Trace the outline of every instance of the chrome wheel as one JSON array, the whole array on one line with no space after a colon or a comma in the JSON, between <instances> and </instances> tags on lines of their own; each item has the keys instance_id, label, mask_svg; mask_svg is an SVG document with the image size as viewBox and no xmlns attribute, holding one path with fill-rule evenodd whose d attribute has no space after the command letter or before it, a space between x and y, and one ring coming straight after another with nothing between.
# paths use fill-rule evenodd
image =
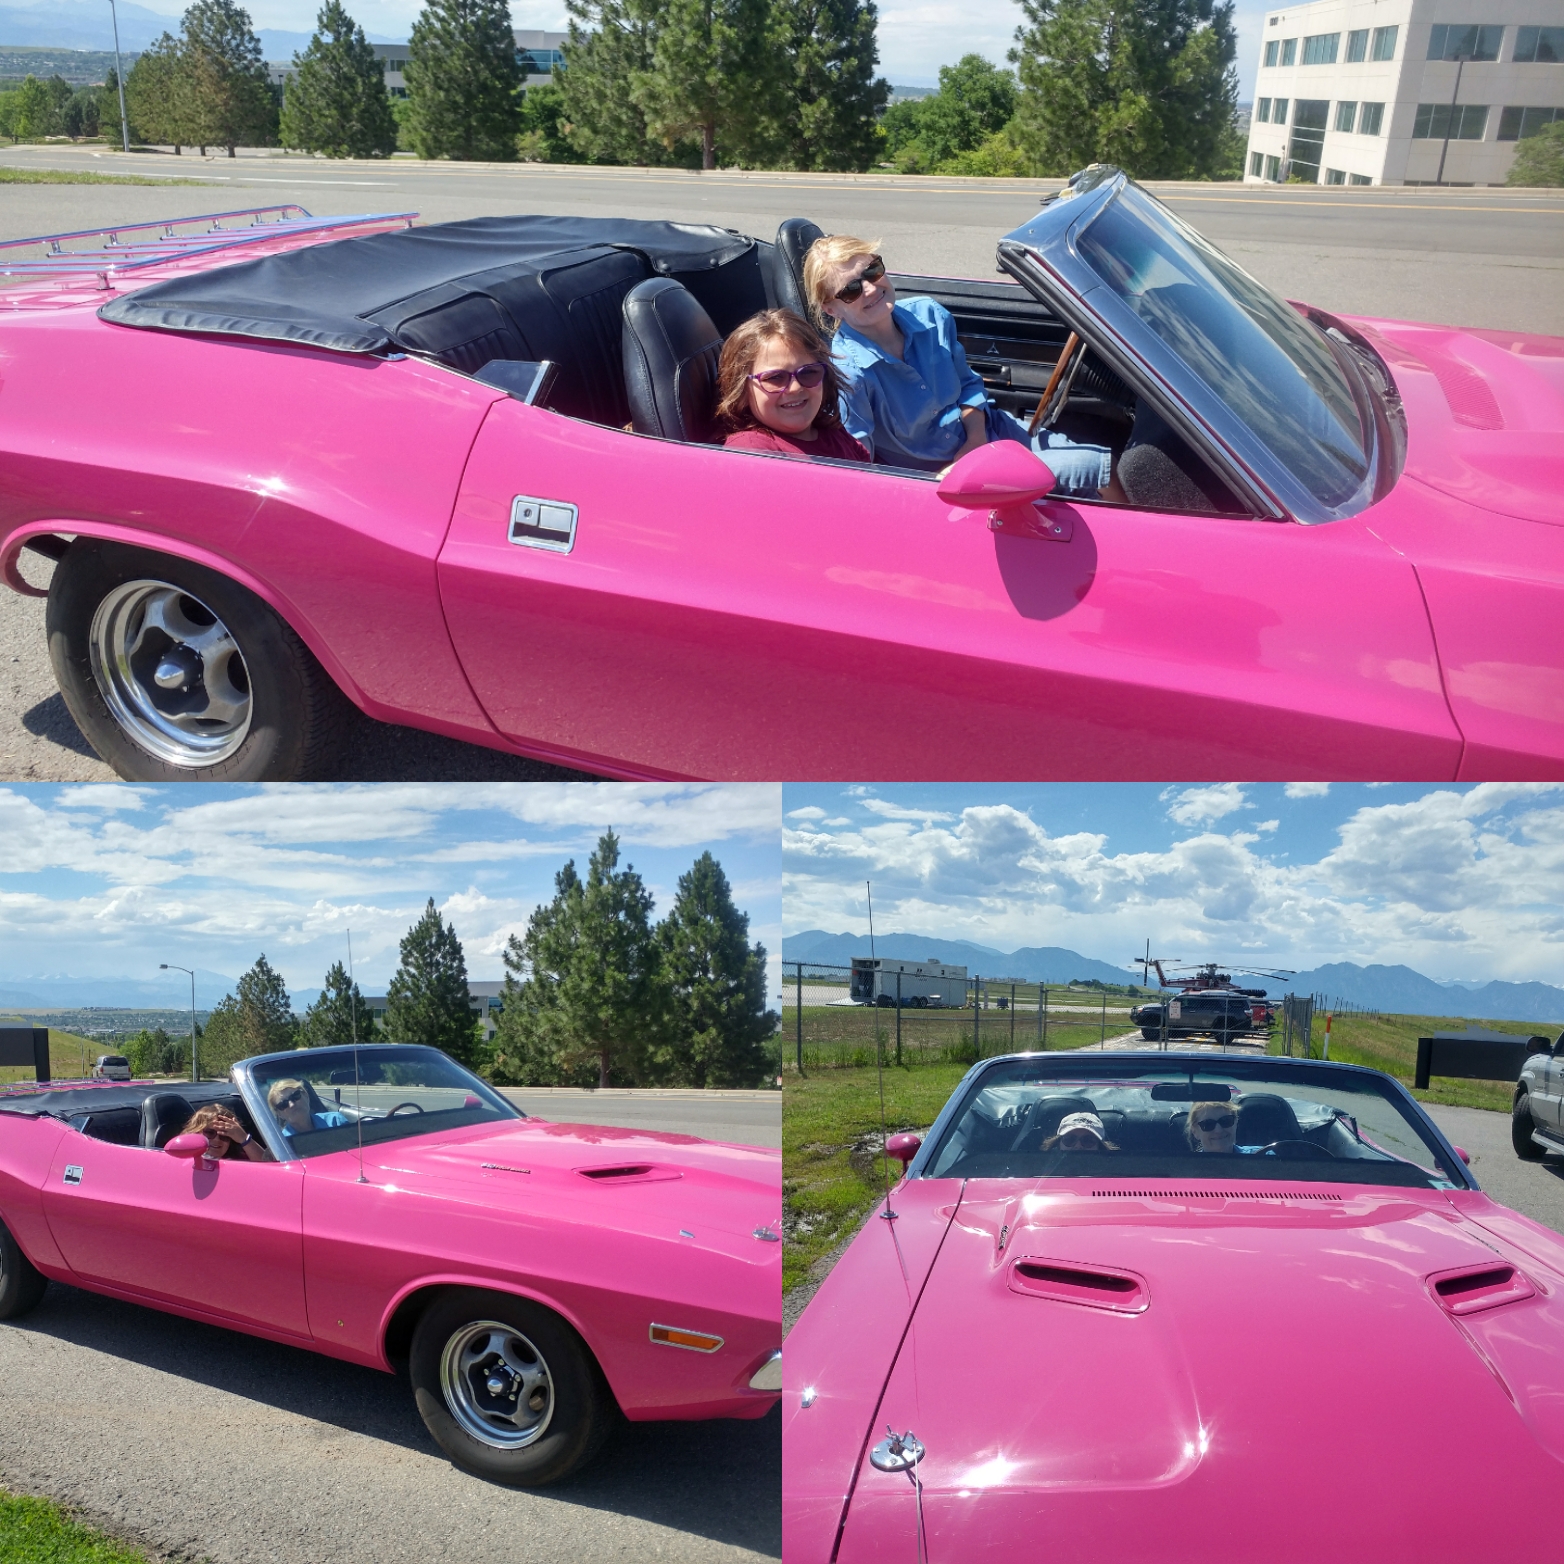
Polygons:
<instances>
[{"instance_id":1,"label":"chrome wheel","mask_svg":"<svg viewBox=\"0 0 1564 1564\"><path fill-rule=\"evenodd\" d=\"M250 728L252 709L250 676L235 638L219 618L198 599L175 585L145 579L126 582L110 591L97 606L88 636L92 672L111 715L136 744L166 763L188 768L214 766L228 759L242 744Z\"/></svg>"},{"instance_id":2,"label":"chrome wheel","mask_svg":"<svg viewBox=\"0 0 1564 1564\"><path fill-rule=\"evenodd\" d=\"M478 1321L457 1330L446 1342L440 1363L440 1383L446 1406L465 1432L478 1441L495 1449L512 1450L526 1447L541 1437L553 1416L555 1401L553 1382L546 1361L531 1341L514 1327L493 1321Z\"/></svg>"}]
</instances>

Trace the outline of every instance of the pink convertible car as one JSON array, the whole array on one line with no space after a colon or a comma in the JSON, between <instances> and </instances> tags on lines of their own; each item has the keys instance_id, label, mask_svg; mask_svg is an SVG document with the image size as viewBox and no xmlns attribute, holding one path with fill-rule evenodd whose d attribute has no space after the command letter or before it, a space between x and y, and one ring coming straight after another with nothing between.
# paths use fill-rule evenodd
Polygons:
<instances>
[{"instance_id":1,"label":"pink convertible car","mask_svg":"<svg viewBox=\"0 0 1564 1564\"><path fill-rule=\"evenodd\" d=\"M312 220L297 208L0 247L0 479L0 571L24 592L23 548L55 560L47 617L50 652L64 699L91 744L127 778L292 778L321 770L352 706L380 718L617 777L1564 777L1564 342L1532 335L1338 317L1275 298L1118 170L1092 168L997 246L1004 281L895 276L898 289L941 299L995 402L1052 433L1111 447L1125 501L1049 499L1053 475L1022 446L973 452L943 476L725 450L713 443L713 373L723 334L768 303L801 306L800 261L817 228L791 219L772 241L681 223L532 216L413 226L410 218Z\"/></svg>"},{"instance_id":2,"label":"pink convertible car","mask_svg":"<svg viewBox=\"0 0 1564 1564\"><path fill-rule=\"evenodd\" d=\"M784 1395L784 1558L792 1564L970 1564L979 1559L1310 1563L1332 1556L1397 1564L1518 1557L1564 1494L1564 1240L1480 1192L1464 1161L1400 1084L1376 1071L1314 1061L1171 1053L1013 1056L981 1062L961 1083L927 1135L891 1137L907 1174L854 1240L790 1333Z\"/></svg>"},{"instance_id":3,"label":"pink convertible car","mask_svg":"<svg viewBox=\"0 0 1564 1564\"><path fill-rule=\"evenodd\" d=\"M50 1279L384 1370L406 1366L425 1425L455 1463L483 1477L525 1487L559 1480L592 1458L620 1414L634 1420L764 1416L781 1391L778 1154L685 1136L534 1121L434 1048L398 1046L306 1050L258 1057L235 1065L230 1083L45 1087L0 1095L0 1321L36 1306ZM266 1150L266 1160L207 1160L208 1137L180 1132L197 1105L223 1103Z\"/></svg>"}]
</instances>

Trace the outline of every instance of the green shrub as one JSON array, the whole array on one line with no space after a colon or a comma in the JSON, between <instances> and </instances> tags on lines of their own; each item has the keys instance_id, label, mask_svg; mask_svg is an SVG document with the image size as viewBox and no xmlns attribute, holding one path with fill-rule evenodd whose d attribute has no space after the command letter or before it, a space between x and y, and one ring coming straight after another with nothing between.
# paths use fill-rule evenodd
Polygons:
<instances>
[{"instance_id":1,"label":"green shrub","mask_svg":"<svg viewBox=\"0 0 1564 1564\"><path fill-rule=\"evenodd\" d=\"M1508 186L1553 187L1564 186L1564 121L1556 121L1537 133L1520 141L1506 182Z\"/></svg>"}]
</instances>

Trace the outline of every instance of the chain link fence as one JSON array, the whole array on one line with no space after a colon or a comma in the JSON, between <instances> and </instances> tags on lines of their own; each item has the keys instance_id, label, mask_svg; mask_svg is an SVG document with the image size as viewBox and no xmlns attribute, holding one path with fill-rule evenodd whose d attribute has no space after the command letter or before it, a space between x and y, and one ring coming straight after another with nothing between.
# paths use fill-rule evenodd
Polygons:
<instances>
[{"instance_id":1,"label":"chain link fence","mask_svg":"<svg viewBox=\"0 0 1564 1564\"><path fill-rule=\"evenodd\" d=\"M851 967L792 962L784 965L782 1043L787 1062L800 1070L872 1066L876 1064L970 1064L995 1054L1099 1045L1131 1032L1127 1011L1138 999L1098 988L1042 984L976 975L944 981L949 998L942 1001L920 994L897 993L898 974L888 974L883 981L887 990L875 1004L856 1001L851 997Z\"/></svg>"}]
</instances>

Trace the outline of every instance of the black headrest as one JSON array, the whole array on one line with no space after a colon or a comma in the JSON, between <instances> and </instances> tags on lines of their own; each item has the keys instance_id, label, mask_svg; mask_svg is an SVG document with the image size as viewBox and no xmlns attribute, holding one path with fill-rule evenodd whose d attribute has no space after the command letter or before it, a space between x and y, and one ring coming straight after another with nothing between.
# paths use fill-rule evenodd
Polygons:
<instances>
[{"instance_id":1,"label":"black headrest","mask_svg":"<svg viewBox=\"0 0 1564 1564\"><path fill-rule=\"evenodd\" d=\"M194 1109L185 1097L176 1093L165 1092L149 1095L143 1101L141 1111L140 1145L147 1149L162 1149L170 1138L178 1134L193 1115Z\"/></svg>"},{"instance_id":2,"label":"black headrest","mask_svg":"<svg viewBox=\"0 0 1564 1564\"><path fill-rule=\"evenodd\" d=\"M687 442L712 443L722 338L704 309L680 283L667 278L655 278L637 285L624 297L623 349L625 381L634 432Z\"/></svg>"},{"instance_id":3,"label":"black headrest","mask_svg":"<svg viewBox=\"0 0 1564 1564\"><path fill-rule=\"evenodd\" d=\"M1238 1143L1242 1145L1266 1145L1277 1141L1301 1139L1301 1132L1292 1108L1284 1098L1274 1093L1245 1094L1239 1104Z\"/></svg>"},{"instance_id":4,"label":"black headrest","mask_svg":"<svg viewBox=\"0 0 1564 1564\"><path fill-rule=\"evenodd\" d=\"M803 263L808 251L814 242L823 236L822 228L807 219L793 218L784 221L779 227L776 238L776 261L774 287L779 307L792 309L807 319L812 318L803 280Z\"/></svg>"}]
</instances>

